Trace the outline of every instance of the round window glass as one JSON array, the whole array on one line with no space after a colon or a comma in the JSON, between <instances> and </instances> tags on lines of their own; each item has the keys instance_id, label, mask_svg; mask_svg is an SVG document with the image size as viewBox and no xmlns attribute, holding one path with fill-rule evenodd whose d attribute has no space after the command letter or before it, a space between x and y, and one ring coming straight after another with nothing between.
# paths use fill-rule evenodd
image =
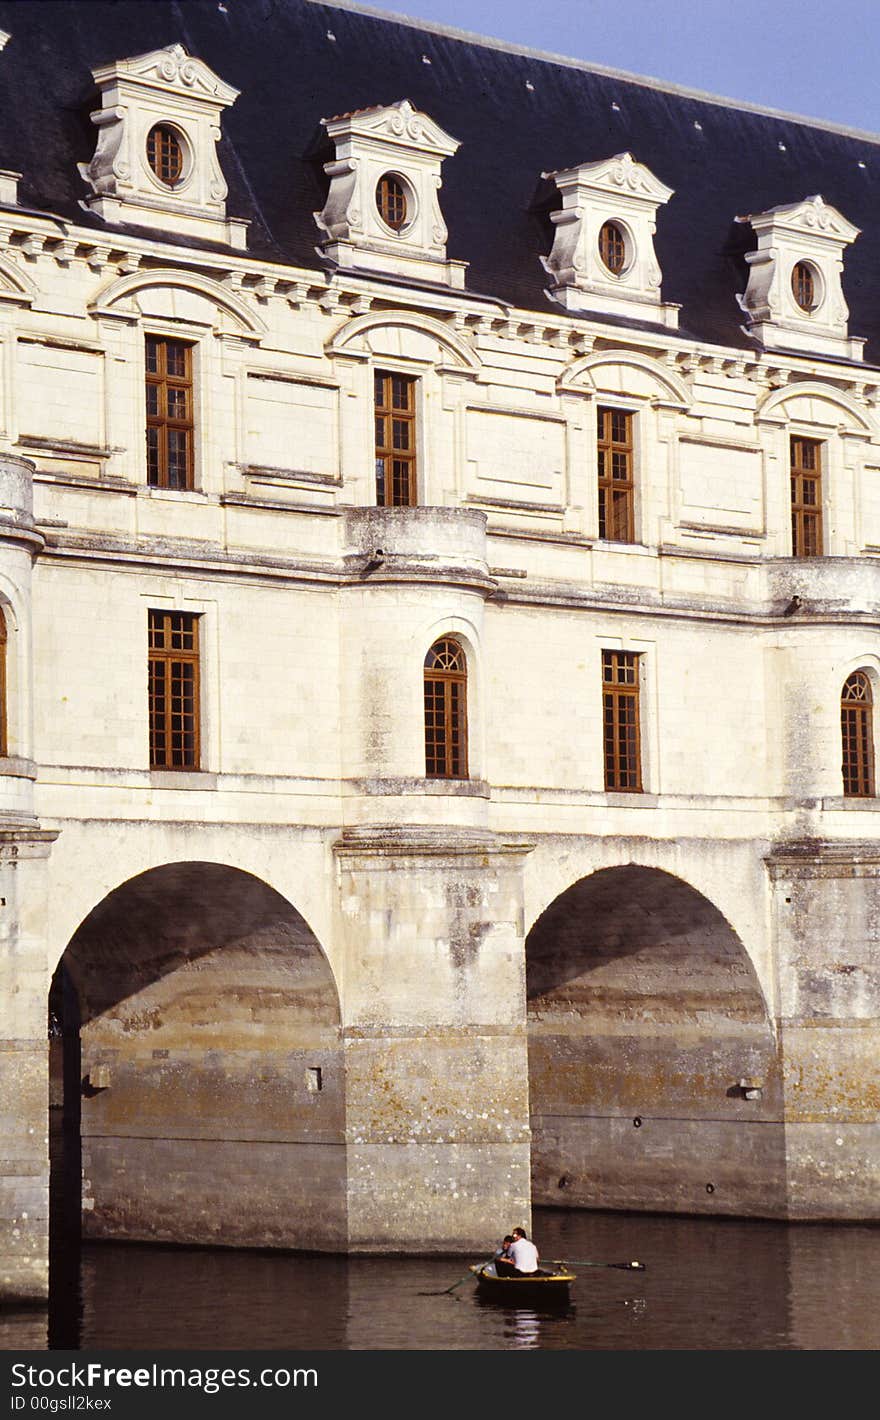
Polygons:
<instances>
[{"instance_id":1,"label":"round window glass","mask_svg":"<svg viewBox=\"0 0 880 1420\"><path fill-rule=\"evenodd\" d=\"M812 268L807 262L797 262L793 269L791 281L793 295L796 303L801 310L808 313L813 311L818 304L817 293L817 282Z\"/></svg>"},{"instance_id":2,"label":"round window glass","mask_svg":"<svg viewBox=\"0 0 880 1420\"><path fill-rule=\"evenodd\" d=\"M599 251L602 262L613 275L620 275L624 270L627 262L626 239L620 226L616 222L606 221L601 228L599 235Z\"/></svg>"},{"instance_id":3,"label":"round window glass","mask_svg":"<svg viewBox=\"0 0 880 1420\"><path fill-rule=\"evenodd\" d=\"M182 179L184 167L184 147L180 137L175 130L166 125L156 125L150 131L147 138L147 156L150 168L158 179L167 187L175 187Z\"/></svg>"},{"instance_id":4,"label":"round window glass","mask_svg":"<svg viewBox=\"0 0 880 1420\"><path fill-rule=\"evenodd\" d=\"M406 190L400 179L391 174L385 174L379 180L376 191L376 200L379 213L386 225L396 231L401 230L407 221L408 205Z\"/></svg>"}]
</instances>

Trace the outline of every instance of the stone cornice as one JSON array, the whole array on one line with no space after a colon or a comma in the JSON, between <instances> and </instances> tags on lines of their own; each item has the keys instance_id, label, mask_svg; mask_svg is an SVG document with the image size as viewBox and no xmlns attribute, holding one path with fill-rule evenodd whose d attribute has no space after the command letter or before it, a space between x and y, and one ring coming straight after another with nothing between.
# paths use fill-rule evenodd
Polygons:
<instances>
[{"instance_id":1,"label":"stone cornice","mask_svg":"<svg viewBox=\"0 0 880 1420\"><path fill-rule=\"evenodd\" d=\"M690 378L719 377L773 389L802 378L822 379L871 404L880 403L880 367L780 350L770 352L707 344L676 332L629 328L586 316L518 309L479 294L426 288L360 273L327 272L260 260L243 253L185 248L167 241L79 227L50 213L36 214L0 206L0 250L20 271L22 284L34 283L33 266L46 257L64 267L80 263L105 280L164 269L191 273L221 285L237 300L252 303L256 319L269 300L282 300L294 309L305 308L351 317L394 308L427 313L478 346L514 342L543 350L562 364L604 348L618 347L666 362L673 371Z\"/></svg>"},{"instance_id":2,"label":"stone cornice","mask_svg":"<svg viewBox=\"0 0 880 1420\"><path fill-rule=\"evenodd\" d=\"M784 581L765 579L764 590L748 604L719 599L710 605L705 597L671 599L640 584L614 583L586 586L564 581L532 581L527 577L509 578L496 570L482 574L479 569L440 558L427 562L416 557L384 557L380 567L372 568L363 554L350 554L337 559L314 560L253 552L232 553L217 546L156 539L154 546L108 536L85 535L43 525L46 544L40 557L140 571L186 572L213 579L300 586L306 589L384 587L397 584L450 586L478 593L495 607L516 606L596 614L619 613L653 622L685 620L688 624L727 625L802 636L822 636L828 627L853 626L880 627L880 559L822 559L823 569L832 578L836 567L871 564L878 578L877 607L832 606L820 596L803 598L796 619L784 611L788 596ZM775 567L802 569L803 564L791 559L770 560L666 547L660 556L679 559L703 558L753 567L764 572ZM313 514L334 518L342 517L348 509L287 504L272 499L268 505L274 513ZM530 540L528 530L512 534Z\"/></svg>"},{"instance_id":3,"label":"stone cornice","mask_svg":"<svg viewBox=\"0 0 880 1420\"><path fill-rule=\"evenodd\" d=\"M880 843L861 840L834 840L803 839L782 841L774 845L764 859L771 879L800 878L844 878L880 876Z\"/></svg>"},{"instance_id":4,"label":"stone cornice","mask_svg":"<svg viewBox=\"0 0 880 1420\"><path fill-rule=\"evenodd\" d=\"M396 825L355 827L347 828L333 845L333 851L341 860L355 863L359 859L371 860L374 867L397 871L401 858L411 857L452 860L456 862L475 859L479 864L494 857L516 858L525 856L532 851L534 844L528 841L507 842L506 837L489 830L413 825Z\"/></svg>"}]
</instances>

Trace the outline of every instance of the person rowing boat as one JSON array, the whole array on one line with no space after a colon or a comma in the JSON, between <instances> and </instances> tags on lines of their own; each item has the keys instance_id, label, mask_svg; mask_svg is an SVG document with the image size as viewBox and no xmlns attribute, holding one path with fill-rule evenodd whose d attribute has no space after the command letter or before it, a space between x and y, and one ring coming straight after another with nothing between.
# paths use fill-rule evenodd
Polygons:
<instances>
[{"instance_id":1,"label":"person rowing boat","mask_svg":"<svg viewBox=\"0 0 880 1420\"><path fill-rule=\"evenodd\" d=\"M539 1255L538 1250L534 1243L528 1239L524 1229L520 1227L515 1227L512 1234L512 1241L509 1247L508 1255L513 1267L512 1275L523 1277L537 1274L539 1267Z\"/></svg>"}]
</instances>

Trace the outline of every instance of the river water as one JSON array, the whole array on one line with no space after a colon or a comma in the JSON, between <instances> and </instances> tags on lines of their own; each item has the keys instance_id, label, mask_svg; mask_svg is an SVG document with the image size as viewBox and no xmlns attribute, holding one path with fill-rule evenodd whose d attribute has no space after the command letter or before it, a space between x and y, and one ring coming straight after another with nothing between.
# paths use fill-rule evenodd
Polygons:
<instances>
[{"instance_id":1,"label":"river water","mask_svg":"<svg viewBox=\"0 0 880 1420\"><path fill-rule=\"evenodd\" d=\"M581 1267L568 1307L561 1309L512 1308L480 1301L466 1269L470 1259L346 1259L285 1254L101 1244L84 1246L77 1280L58 1274L49 1316L42 1312L0 1313L0 1349L58 1349L463 1350L874 1350L880 1348L880 1226L816 1225L536 1210L533 1229L543 1257L609 1262L640 1260L645 1271ZM447 1295L422 1295L452 1287Z\"/></svg>"}]
</instances>

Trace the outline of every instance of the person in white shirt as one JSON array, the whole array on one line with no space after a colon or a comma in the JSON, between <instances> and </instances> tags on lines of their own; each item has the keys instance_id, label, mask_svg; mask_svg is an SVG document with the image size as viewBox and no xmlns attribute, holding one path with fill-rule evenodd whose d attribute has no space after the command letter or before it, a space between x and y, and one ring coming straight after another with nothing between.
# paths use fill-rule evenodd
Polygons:
<instances>
[{"instance_id":1,"label":"person in white shirt","mask_svg":"<svg viewBox=\"0 0 880 1420\"><path fill-rule=\"evenodd\" d=\"M512 1231L513 1241L510 1246L508 1255L515 1267L518 1275L531 1275L537 1272L539 1257L538 1250L533 1242L529 1241L524 1230L518 1227Z\"/></svg>"}]
</instances>

